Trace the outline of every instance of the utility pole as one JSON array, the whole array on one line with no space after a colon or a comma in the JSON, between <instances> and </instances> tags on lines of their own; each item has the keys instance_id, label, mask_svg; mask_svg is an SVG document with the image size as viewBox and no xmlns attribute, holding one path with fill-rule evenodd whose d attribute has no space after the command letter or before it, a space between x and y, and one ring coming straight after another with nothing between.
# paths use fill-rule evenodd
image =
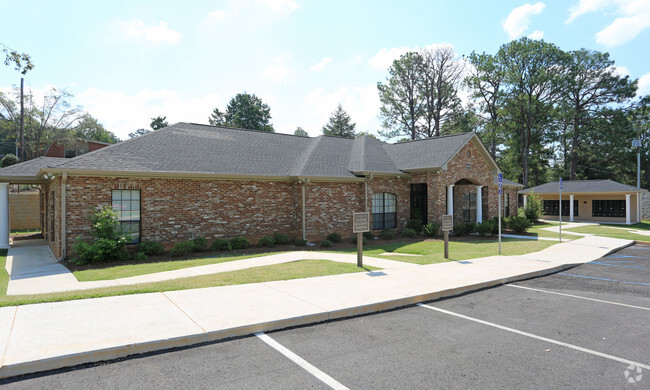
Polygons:
<instances>
[{"instance_id":1,"label":"utility pole","mask_svg":"<svg viewBox=\"0 0 650 390\"><path fill-rule=\"evenodd\" d=\"M24 135L24 97L23 99L24 93L24 78L21 77L21 82L20 105L21 109L20 122L20 147L21 159L20 157L21 162L25 161Z\"/></svg>"}]
</instances>

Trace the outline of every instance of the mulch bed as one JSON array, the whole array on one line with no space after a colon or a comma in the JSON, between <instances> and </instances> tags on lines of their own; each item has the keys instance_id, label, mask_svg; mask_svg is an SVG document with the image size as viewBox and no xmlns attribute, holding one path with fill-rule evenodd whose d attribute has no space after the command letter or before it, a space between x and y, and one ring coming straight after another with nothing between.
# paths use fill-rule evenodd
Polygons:
<instances>
[{"instance_id":1,"label":"mulch bed","mask_svg":"<svg viewBox=\"0 0 650 390\"><path fill-rule=\"evenodd\" d=\"M22 234L17 234L12 236L12 239L15 241L27 240L40 239L44 239L44 236L40 233L26 233Z\"/></svg>"}]
</instances>

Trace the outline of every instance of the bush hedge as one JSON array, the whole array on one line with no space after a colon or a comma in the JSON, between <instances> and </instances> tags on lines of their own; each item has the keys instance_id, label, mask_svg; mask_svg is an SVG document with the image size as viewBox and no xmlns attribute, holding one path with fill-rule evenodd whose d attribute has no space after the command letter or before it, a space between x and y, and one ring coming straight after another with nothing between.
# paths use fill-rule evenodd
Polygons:
<instances>
[{"instance_id":1,"label":"bush hedge","mask_svg":"<svg viewBox=\"0 0 650 390\"><path fill-rule=\"evenodd\" d=\"M273 237L269 236L264 236L259 239L258 244L259 247L273 247L275 244Z\"/></svg>"},{"instance_id":2,"label":"bush hedge","mask_svg":"<svg viewBox=\"0 0 650 390\"><path fill-rule=\"evenodd\" d=\"M415 238L417 235L417 231L411 228L407 228L402 232L402 236L410 238Z\"/></svg>"},{"instance_id":3,"label":"bush hedge","mask_svg":"<svg viewBox=\"0 0 650 390\"><path fill-rule=\"evenodd\" d=\"M211 249L214 251L228 251L232 250L232 248L228 240L218 238L216 239L215 239L211 245Z\"/></svg>"},{"instance_id":4,"label":"bush hedge","mask_svg":"<svg viewBox=\"0 0 650 390\"><path fill-rule=\"evenodd\" d=\"M277 245L286 245L290 243L290 239L288 235L283 234L279 233L275 233L273 237L274 243Z\"/></svg>"},{"instance_id":5,"label":"bush hedge","mask_svg":"<svg viewBox=\"0 0 650 390\"><path fill-rule=\"evenodd\" d=\"M420 234L423 230L423 224L421 219L410 219L407 223L407 228L416 231L417 234Z\"/></svg>"},{"instance_id":6,"label":"bush hedge","mask_svg":"<svg viewBox=\"0 0 650 390\"><path fill-rule=\"evenodd\" d=\"M373 232L369 231L367 232L363 232L363 236L365 240L373 240L375 237Z\"/></svg>"},{"instance_id":7,"label":"bush hedge","mask_svg":"<svg viewBox=\"0 0 650 390\"><path fill-rule=\"evenodd\" d=\"M174 257L176 257L184 255L193 251L194 249L194 243L191 241L184 241L176 244L174 246L170 251L169 254Z\"/></svg>"},{"instance_id":8,"label":"bush hedge","mask_svg":"<svg viewBox=\"0 0 650 390\"><path fill-rule=\"evenodd\" d=\"M516 216L506 218L508 227L515 232L520 233L526 232L530 228L532 224L526 217Z\"/></svg>"},{"instance_id":9,"label":"bush hedge","mask_svg":"<svg viewBox=\"0 0 650 390\"><path fill-rule=\"evenodd\" d=\"M250 245L250 241L243 237L236 237L230 240L230 244L232 249L247 249Z\"/></svg>"},{"instance_id":10,"label":"bush hedge","mask_svg":"<svg viewBox=\"0 0 650 390\"><path fill-rule=\"evenodd\" d=\"M383 229L380 234L382 239L389 240L393 239L395 236L395 231L394 231L391 229Z\"/></svg>"},{"instance_id":11,"label":"bush hedge","mask_svg":"<svg viewBox=\"0 0 650 390\"><path fill-rule=\"evenodd\" d=\"M139 244L138 243L137 251L146 255L159 255L163 253L164 253L164 249L162 245L156 242L152 241L144 241Z\"/></svg>"},{"instance_id":12,"label":"bush hedge","mask_svg":"<svg viewBox=\"0 0 650 390\"><path fill-rule=\"evenodd\" d=\"M294 243L295 246L306 246L307 242L307 240L302 239L298 238L300 239L296 239Z\"/></svg>"},{"instance_id":13,"label":"bush hedge","mask_svg":"<svg viewBox=\"0 0 650 390\"><path fill-rule=\"evenodd\" d=\"M440 228L440 225L432 222L424 226L424 232L426 236L431 237L437 236Z\"/></svg>"},{"instance_id":14,"label":"bush hedge","mask_svg":"<svg viewBox=\"0 0 650 390\"><path fill-rule=\"evenodd\" d=\"M326 239L327 240L333 243L338 243L342 241L342 238L340 234L335 232L333 232L328 235Z\"/></svg>"},{"instance_id":15,"label":"bush hedge","mask_svg":"<svg viewBox=\"0 0 650 390\"><path fill-rule=\"evenodd\" d=\"M321 241L320 246L323 247L331 247L333 245L332 241L326 239L326 240Z\"/></svg>"},{"instance_id":16,"label":"bush hedge","mask_svg":"<svg viewBox=\"0 0 650 390\"><path fill-rule=\"evenodd\" d=\"M192 244L193 248L192 249L193 252L198 252L203 250L207 248L208 244L207 239L203 237L198 237L191 240L190 240Z\"/></svg>"}]
</instances>

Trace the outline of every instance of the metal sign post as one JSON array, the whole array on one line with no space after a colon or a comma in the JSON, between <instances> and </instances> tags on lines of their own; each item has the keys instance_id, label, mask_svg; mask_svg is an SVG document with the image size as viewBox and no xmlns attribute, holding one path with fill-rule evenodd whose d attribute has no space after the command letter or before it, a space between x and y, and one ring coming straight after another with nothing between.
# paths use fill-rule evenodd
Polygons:
<instances>
[{"instance_id":1,"label":"metal sign post","mask_svg":"<svg viewBox=\"0 0 650 390\"><path fill-rule=\"evenodd\" d=\"M501 245L502 233L501 229L502 227L501 220L502 212L501 214L502 200L502 195L503 177L502 173L499 173L498 176L498 252L500 256L501 254Z\"/></svg>"},{"instance_id":2,"label":"metal sign post","mask_svg":"<svg viewBox=\"0 0 650 390\"><path fill-rule=\"evenodd\" d=\"M370 231L370 221L369 212L358 212L353 214L353 233L357 233L357 267L363 267L363 233Z\"/></svg>"},{"instance_id":3,"label":"metal sign post","mask_svg":"<svg viewBox=\"0 0 650 390\"><path fill-rule=\"evenodd\" d=\"M453 215L442 215L442 225L441 229L444 233L444 258L447 259L449 258L449 231L453 230Z\"/></svg>"},{"instance_id":4,"label":"metal sign post","mask_svg":"<svg viewBox=\"0 0 650 390\"><path fill-rule=\"evenodd\" d=\"M561 242L562 226L562 192L563 180L561 177L559 180L559 242Z\"/></svg>"}]
</instances>

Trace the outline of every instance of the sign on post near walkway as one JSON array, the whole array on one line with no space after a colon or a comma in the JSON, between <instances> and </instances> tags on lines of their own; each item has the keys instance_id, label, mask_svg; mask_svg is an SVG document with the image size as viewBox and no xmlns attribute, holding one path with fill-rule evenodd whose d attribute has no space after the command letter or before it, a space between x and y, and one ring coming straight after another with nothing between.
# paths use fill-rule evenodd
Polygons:
<instances>
[{"instance_id":1,"label":"sign on post near walkway","mask_svg":"<svg viewBox=\"0 0 650 390\"><path fill-rule=\"evenodd\" d=\"M442 225L441 229L444 233L444 258L448 259L449 257L449 250L448 246L449 238L449 231L453 230L453 215L449 214L451 215L443 215L442 218Z\"/></svg>"},{"instance_id":2,"label":"sign on post near walkway","mask_svg":"<svg viewBox=\"0 0 650 390\"><path fill-rule=\"evenodd\" d=\"M369 212L358 212L353 214L353 233L357 233L357 267L362 267L363 245L363 233L370 231L370 221Z\"/></svg>"}]
</instances>

